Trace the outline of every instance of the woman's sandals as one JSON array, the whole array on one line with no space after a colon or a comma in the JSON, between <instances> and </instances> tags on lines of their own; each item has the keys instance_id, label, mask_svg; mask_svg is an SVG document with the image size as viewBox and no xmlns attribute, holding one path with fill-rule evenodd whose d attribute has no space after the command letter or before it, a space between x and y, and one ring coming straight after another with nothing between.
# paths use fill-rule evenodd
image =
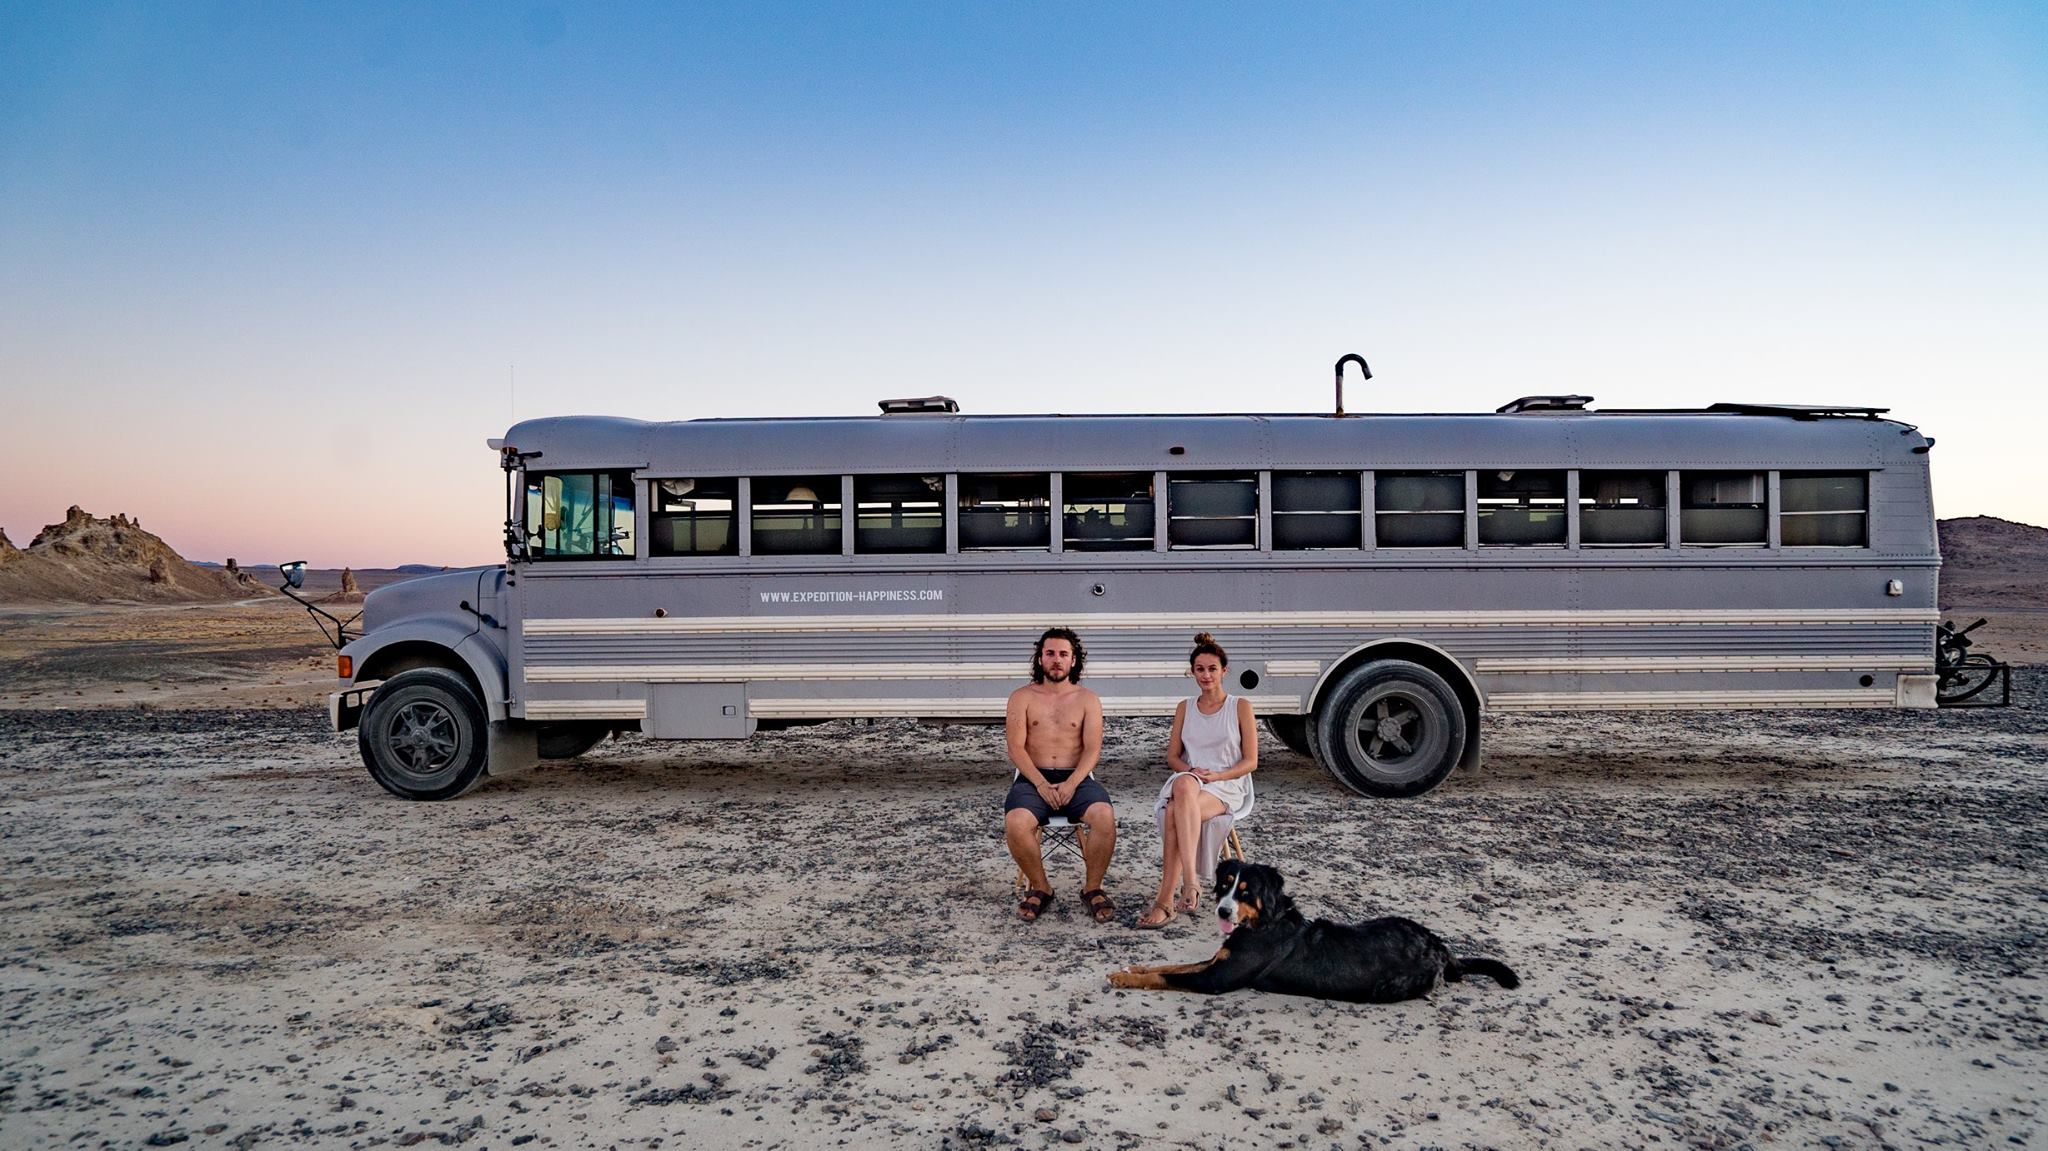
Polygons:
<instances>
[{"instance_id":1,"label":"woman's sandals","mask_svg":"<svg viewBox=\"0 0 2048 1151\"><path fill-rule=\"evenodd\" d=\"M1098 888L1080 892L1080 900L1087 907L1092 918L1099 923L1109 922L1115 917L1116 909L1113 903L1102 889Z\"/></svg>"},{"instance_id":2,"label":"woman's sandals","mask_svg":"<svg viewBox=\"0 0 2048 1151\"><path fill-rule=\"evenodd\" d=\"M1143 930L1157 930L1165 927L1177 918L1177 912L1170 906L1160 903L1155 903L1131 923L1134 929ZM1155 913L1161 917L1155 921L1151 921Z\"/></svg>"}]
</instances>

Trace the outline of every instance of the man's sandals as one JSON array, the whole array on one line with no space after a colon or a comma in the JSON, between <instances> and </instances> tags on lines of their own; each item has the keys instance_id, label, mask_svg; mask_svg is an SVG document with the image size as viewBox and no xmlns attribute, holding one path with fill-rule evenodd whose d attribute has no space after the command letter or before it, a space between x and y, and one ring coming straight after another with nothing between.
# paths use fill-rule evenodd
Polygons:
<instances>
[{"instance_id":1,"label":"man's sandals","mask_svg":"<svg viewBox=\"0 0 2048 1151\"><path fill-rule=\"evenodd\" d=\"M1027 890L1020 899L1017 910L1018 917L1027 923L1036 921L1055 901L1054 894L1046 891ZM1080 893L1080 898L1094 920L1100 924L1114 919L1117 909L1104 891L1098 888Z\"/></svg>"},{"instance_id":2,"label":"man's sandals","mask_svg":"<svg viewBox=\"0 0 2048 1151\"><path fill-rule=\"evenodd\" d=\"M1055 898L1053 893L1049 891L1027 890L1020 899L1017 910L1018 917L1025 922L1034 922L1047 909L1053 904Z\"/></svg>"}]
</instances>

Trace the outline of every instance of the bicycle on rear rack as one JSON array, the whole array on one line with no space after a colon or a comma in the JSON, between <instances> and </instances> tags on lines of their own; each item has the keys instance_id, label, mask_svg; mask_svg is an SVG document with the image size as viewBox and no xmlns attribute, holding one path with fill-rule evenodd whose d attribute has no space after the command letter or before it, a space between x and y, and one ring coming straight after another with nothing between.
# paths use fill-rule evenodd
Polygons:
<instances>
[{"instance_id":1,"label":"bicycle on rear rack","mask_svg":"<svg viewBox=\"0 0 2048 1151\"><path fill-rule=\"evenodd\" d=\"M2010 666L1984 653L1972 651L1973 642L1968 635L1988 622L1981 618L1959 630L1946 621L1938 625L1936 639L1937 705L1943 707L1975 707L2008 706L2010 702ZM1997 699L1978 698L1995 683L2000 687Z\"/></svg>"}]
</instances>

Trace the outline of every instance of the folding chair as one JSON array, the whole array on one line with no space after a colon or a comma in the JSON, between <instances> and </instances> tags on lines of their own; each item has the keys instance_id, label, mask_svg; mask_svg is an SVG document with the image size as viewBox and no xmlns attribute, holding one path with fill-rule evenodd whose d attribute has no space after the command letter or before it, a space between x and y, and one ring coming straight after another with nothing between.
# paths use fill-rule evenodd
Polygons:
<instances>
[{"instance_id":1,"label":"folding chair","mask_svg":"<svg viewBox=\"0 0 2048 1151\"><path fill-rule=\"evenodd\" d=\"M1204 822L1196 853L1196 868L1203 883L1208 884L1213 880L1216 864L1221 857L1250 862L1236 825L1241 821L1249 819L1256 801L1255 793L1249 797L1244 810L1236 816L1226 811Z\"/></svg>"},{"instance_id":2,"label":"folding chair","mask_svg":"<svg viewBox=\"0 0 2048 1151\"><path fill-rule=\"evenodd\" d=\"M1062 851L1085 864L1085 837L1088 831L1086 824L1054 813L1039 829L1041 857L1049 864L1054 851ZM1020 865L1016 870L1013 886L1016 891L1023 891L1028 881ZM1021 777L1021 773L1013 773L1013 781Z\"/></svg>"},{"instance_id":3,"label":"folding chair","mask_svg":"<svg viewBox=\"0 0 2048 1151\"><path fill-rule=\"evenodd\" d=\"M1048 866L1055 851L1062 851L1085 864L1084 840L1089 828L1083 823L1060 815L1053 815L1039 828L1041 853ZM1022 891L1028 882L1020 864L1016 871L1013 884L1013 890Z\"/></svg>"},{"instance_id":4,"label":"folding chair","mask_svg":"<svg viewBox=\"0 0 2048 1151\"><path fill-rule=\"evenodd\" d=\"M1219 859L1226 858L1249 862L1233 817L1228 812L1205 821L1197 851L1197 868L1205 883L1213 879L1215 867Z\"/></svg>"}]
</instances>

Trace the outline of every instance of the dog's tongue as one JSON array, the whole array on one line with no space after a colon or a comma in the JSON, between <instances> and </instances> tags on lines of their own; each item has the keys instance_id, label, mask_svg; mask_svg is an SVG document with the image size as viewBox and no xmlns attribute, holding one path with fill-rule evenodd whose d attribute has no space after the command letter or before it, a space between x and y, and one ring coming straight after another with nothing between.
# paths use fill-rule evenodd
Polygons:
<instances>
[{"instance_id":1,"label":"dog's tongue","mask_svg":"<svg viewBox=\"0 0 2048 1151\"><path fill-rule=\"evenodd\" d=\"M1219 917L1219 925L1222 935L1227 937L1234 929L1235 925L1233 921L1227 918Z\"/></svg>"}]
</instances>

